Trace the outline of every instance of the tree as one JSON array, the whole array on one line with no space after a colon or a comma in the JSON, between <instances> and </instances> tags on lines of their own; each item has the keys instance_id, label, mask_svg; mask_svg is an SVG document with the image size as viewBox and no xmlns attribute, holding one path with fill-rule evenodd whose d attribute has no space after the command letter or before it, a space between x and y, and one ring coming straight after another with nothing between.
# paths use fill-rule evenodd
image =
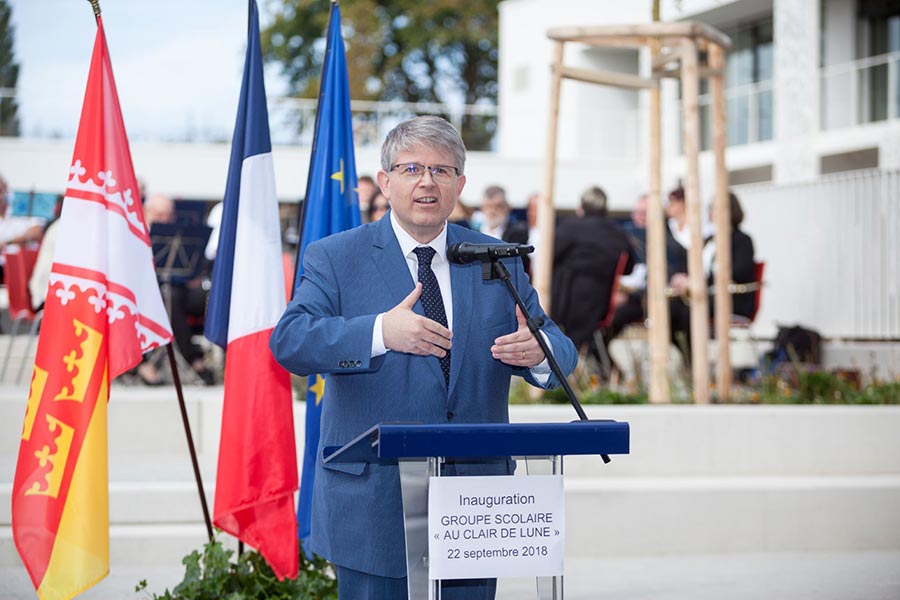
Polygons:
<instances>
[{"instance_id":1,"label":"tree","mask_svg":"<svg viewBox=\"0 0 900 600\"><path fill-rule=\"evenodd\" d=\"M15 91L19 67L15 61L13 52L14 30L10 23L11 17L11 10L6 0L0 0L0 87L5 91ZM15 97L8 97L4 94L0 94L0 135L7 136L19 136L19 122L17 112L18 108Z\"/></svg>"},{"instance_id":2,"label":"tree","mask_svg":"<svg viewBox=\"0 0 900 600\"><path fill-rule=\"evenodd\" d=\"M498 29L498 0L445 0L433 2L414 0L343 0L341 8L352 99L456 104L497 103ZM292 94L309 98L317 96L325 48L325 39L330 3L323 0L273 0L270 5L274 20L261 36L266 60L280 64ZM474 149L487 147L497 123L494 118L470 116L463 120L461 133L468 146Z\"/></svg>"}]
</instances>

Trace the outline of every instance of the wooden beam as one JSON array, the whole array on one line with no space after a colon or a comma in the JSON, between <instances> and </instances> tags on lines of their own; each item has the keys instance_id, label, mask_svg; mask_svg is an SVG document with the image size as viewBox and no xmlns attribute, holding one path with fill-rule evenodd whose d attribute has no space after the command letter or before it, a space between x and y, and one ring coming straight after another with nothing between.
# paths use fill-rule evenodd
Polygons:
<instances>
[{"instance_id":1,"label":"wooden beam","mask_svg":"<svg viewBox=\"0 0 900 600\"><path fill-rule=\"evenodd\" d=\"M542 200L538 206L538 231L540 251L537 255L534 267L535 287L544 311L549 315L551 308L551 287L553 263L553 253L555 234L555 223L554 194L556 157L562 66L564 51L564 42L558 40L554 45L554 61L552 67L549 114L545 154L544 189Z\"/></svg>"},{"instance_id":2,"label":"wooden beam","mask_svg":"<svg viewBox=\"0 0 900 600\"><path fill-rule=\"evenodd\" d=\"M657 54L652 60L652 71L656 72L676 61L680 61L681 55L678 49L665 54Z\"/></svg>"},{"instance_id":3,"label":"wooden beam","mask_svg":"<svg viewBox=\"0 0 900 600\"><path fill-rule=\"evenodd\" d=\"M642 36L602 36L598 37L590 37L579 40L579 42L592 46L611 46L629 48L636 48L647 47L652 39L656 38Z\"/></svg>"},{"instance_id":4,"label":"wooden beam","mask_svg":"<svg viewBox=\"0 0 900 600\"><path fill-rule=\"evenodd\" d=\"M668 303L664 292L667 282L667 270L665 224L661 194L661 129L660 88L655 88L648 91L649 121L649 181L647 215L647 304L649 324L650 369L649 380L649 398L651 403L669 403L671 399L668 375L670 326ZM655 41L651 45L651 56L655 59L660 44Z\"/></svg>"},{"instance_id":5,"label":"wooden beam","mask_svg":"<svg viewBox=\"0 0 900 600\"><path fill-rule=\"evenodd\" d=\"M723 80L724 52L721 47L713 44L709 49L709 65L720 74L710 79L712 133L715 162L715 184L714 211L715 232L714 241L716 249L715 260L715 293L714 297L715 315L715 328L717 343L717 359L716 388L719 401L725 401L729 398L732 379L729 340L730 319L732 312L732 298L728 288L732 277L731 232L730 202L728 196L728 174L725 163L726 141L726 117Z\"/></svg>"},{"instance_id":6,"label":"wooden beam","mask_svg":"<svg viewBox=\"0 0 900 600\"><path fill-rule=\"evenodd\" d=\"M717 77L723 77L724 73L723 69L717 68L707 67L709 68L699 68L699 77L702 79L711 79ZM717 46L713 46L711 47L718 48ZM710 50L711 54L714 51ZM721 52L721 49L718 51Z\"/></svg>"},{"instance_id":7,"label":"wooden beam","mask_svg":"<svg viewBox=\"0 0 900 600\"><path fill-rule=\"evenodd\" d=\"M651 79L646 79L639 76L623 73L603 71L596 71L572 67L560 66L559 73L561 77L590 83L638 89L651 89L656 87L657 83Z\"/></svg>"},{"instance_id":8,"label":"wooden beam","mask_svg":"<svg viewBox=\"0 0 900 600\"><path fill-rule=\"evenodd\" d=\"M718 45L727 50L731 48L731 39L712 27L698 21L679 21L664 23L649 23L630 25L610 25L575 27L560 27L550 29L547 34L549 38L558 41L574 41L586 43L605 38L656 38L662 41L667 38L685 38L706 40Z\"/></svg>"},{"instance_id":9,"label":"wooden beam","mask_svg":"<svg viewBox=\"0 0 900 600\"><path fill-rule=\"evenodd\" d=\"M699 100L698 53L693 41L684 41L682 45L682 101L684 124L684 151L687 165L686 174L685 199L690 239L688 251L688 271L690 302L691 365L694 401L699 404L710 403L708 346L709 328L708 295L702 261L702 249L703 245L699 172L700 131Z\"/></svg>"}]
</instances>

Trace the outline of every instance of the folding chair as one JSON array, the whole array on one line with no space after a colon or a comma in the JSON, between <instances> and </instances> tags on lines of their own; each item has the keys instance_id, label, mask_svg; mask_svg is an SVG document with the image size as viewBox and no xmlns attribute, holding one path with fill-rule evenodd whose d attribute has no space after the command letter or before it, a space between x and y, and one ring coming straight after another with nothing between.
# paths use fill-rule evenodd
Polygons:
<instances>
[{"instance_id":1,"label":"folding chair","mask_svg":"<svg viewBox=\"0 0 900 600\"><path fill-rule=\"evenodd\" d=\"M10 246L4 251L5 263L5 277L8 293L10 317L12 321L12 327L7 351L0 379L4 381L13 350L15 339L23 322L31 323L28 333L29 337L24 355L20 363L16 378L16 383L20 383L25 366L30 356L35 336L40 323L43 311L36 312L32 309L31 298L28 285L37 257L38 249L29 247Z\"/></svg>"}]
</instances>

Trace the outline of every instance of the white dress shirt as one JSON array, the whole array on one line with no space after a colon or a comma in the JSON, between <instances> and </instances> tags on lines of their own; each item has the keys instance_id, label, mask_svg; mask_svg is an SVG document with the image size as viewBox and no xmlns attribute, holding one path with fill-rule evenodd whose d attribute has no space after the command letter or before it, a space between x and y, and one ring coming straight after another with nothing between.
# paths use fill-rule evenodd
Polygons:
<instances>
[{"instance_id":1,"label":"white dress shirt","mask_svg":"<svg viewBox=\"0 0 900 600\"><path fill-rule=\"evenodd\" d=\"M432 259L431 267L438 282L448 321L448 329L453 330L453 312L450 267L446 256L447 240L447 226L446 222L439 234L427 244L420 244L401 227L392 210L389 214L390 223L407 263L413 281L418 282L418 258L413 249L421 246L429 246L435 250L435 255ZM382 355L388 351L384 344L382 324L384 313L379 313L374 323L371 357ZM542 384L546 382L550 374L549 363L546 358L540 363L531 369L532 374ZM552 347L546 335L541 333L552 353Z\"/></svg>"}]
</instances>

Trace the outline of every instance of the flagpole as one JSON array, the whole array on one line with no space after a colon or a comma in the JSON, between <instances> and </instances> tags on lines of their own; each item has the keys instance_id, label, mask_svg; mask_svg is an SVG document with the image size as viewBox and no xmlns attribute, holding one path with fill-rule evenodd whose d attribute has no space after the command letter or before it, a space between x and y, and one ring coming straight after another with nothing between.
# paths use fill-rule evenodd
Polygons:
<instances>
[{"instance_id":1,"label":"flagpole","mask_svg":"<svg viewBox=\"0 0 900 600\"><path fill-rule=\"evenodd\" d=\"M200 470L183 394L180 378L175 360L174 351L170 342L167 346L169 361L177 394L184 428L192 463L195 478L197 485L206 528L210 542L213 542L213 531ZM91 5L97 21L99 22L101 11L98 0L87 0Z\"/></svg>"},{"instance_id":2,"label":"flagpole","mask_svg":"<svg viewBox=\"0 0 900 600\"><path fill-rule=\"evenodd\" d=\"M101 10L99 4L99 0L88 0L92 7L95 15L95 19L99 19L101 12Z\"/></svg>"},{"instance_id":3,"label":"flagpole","mask_svg":"<svg viewBox=\"0 0 900 600\"><path fill-rule=\"evenodd\" d=\"M313 143L311 148L310 161L308 173L312 172L313 161L315 160L318 141L319 126L324 89L325 65L327 64L329 54L332 50L330 43L330 37L331 21L334 15L334 9L337 4L337 0L331 0L329 18L328 24L326 28L326 35L327 39L322 71L314 127L314 134ZM301 263L299 254L302 247L305 216L310 192L311 179L308 177L305 195L302 204L298 213L298 222L297 226L298 234L298 243L293 275L292 280L292 288L296 290L296 277Z\"/></svg>"},{"instance_id":4,"label":"flagpole","mask_svg":"<svg viewBox=\"0 0 900 600\"><path fill-rule=\"evenodd\" d=\"M201 505L208 534L209 542L213 542L213 529L205 494L200 470L190 425L183 394L183 391L177 366L172 342L167 345L167 351L174 384L178 399L183 423L196 482L200 498Z\"/></svg>"}]
</instances>

